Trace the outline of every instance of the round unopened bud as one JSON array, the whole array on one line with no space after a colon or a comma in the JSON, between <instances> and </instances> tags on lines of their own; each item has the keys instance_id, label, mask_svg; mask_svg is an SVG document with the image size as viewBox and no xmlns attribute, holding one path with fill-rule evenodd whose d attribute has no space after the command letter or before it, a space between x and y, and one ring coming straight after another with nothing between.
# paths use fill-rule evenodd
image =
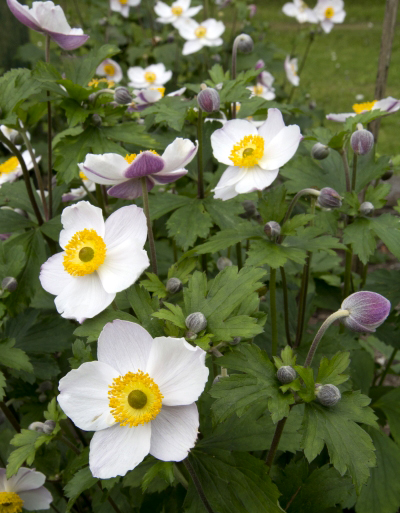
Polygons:
<instances>
[{"instance_id":1,"label":"round unopened bud","mask_svg":"<svg viewBox=\"0 0 400 513\"><path fill-rule=\"evenodd\" d=\"M254 43L252 38L248 35L243 33L236 37L234 44L237 43L237 47L240 52L245 53L249 53L253 50L254 46Z\"/></svg>"},{"instance_id":2,"label":"round unopened bud","mask_svg":"<svg viewBox=\"0 0 400 513\"><path fill-rule=\"evenodd\" d=\"M320 385L316 384L316 395L318 402L324 406L334 406L339 402L341 398L341 394L338 388L334 385L330 384L324 385Z\"/></svg>"},{"instance_id":3,"label":"round unopened bud","mask_svg":"<svg viewBox=\"0 0 400 513\"><path fill-rule=\"evenodd\" d=\"M117 103L121 105L125 105L131 103L133 99L132 95L126 87L117 87L115 90L114 95L114 99Z\"/></svg>"},{"instance_id":4,"label":"round unopened bud","mask_svg":"<svg viewBox=\"0 0 400 513\"><path fill-rule=\"evenodd\" d=\"M175 277L173 277L168 280L166 285L166 289L170 294L174 294L182 290L183 286L182 281Z\"/></svg>"},{"instance_id":5,"label":"round unopened bud","mask_svg":"<svg viewBox=\"0 0 400 513\"><path fill-rule=\"evenodd\" d=\"M95 126L100 127L102 124L102 119L100 115L96 113L92 115L92 121Z\"/></svg>"},{"instance_id":6,"label":"round unopened bud","mask_svg":"<svg viewBox=\"0 0 400 513\"><path fill-rule=\"evenodd\" d=\"M296 379L297 374L295 370L290 366L283 366L278 369L278 370L276 374L277 378L282 384L286 384L290 383Z\"/></svg>"},{"instance_id":7,"label":"round unopened bud","mask_svg":"<svg viewBox=\"0 0 400 513\"><path fill-rule=\"evenodd\" d=\"M56 426L56 422L52 420L46 420L44 423L43 428L43 432L46 434L51 434Z\"/></svg>"},{"instance_id":8,"label":"round unopened bud","mask_svg":"<svg viewBox=\"0 0 400 513\"><path fill-rule=\"evenodd\" d=\"M43 403L47 401L47 395L45 393L41 393L38 397L39 402Z\"/></svg>"},{"instance_id":9,"label":"round unopened bud","mask_svg":"<svg viewBox=\"0 0 400 513\"><path fill-rule=\"evenodd\" d=\"M241 217L246 218L251 218L257 215L257 211L256 206L254 202L250 200L246 200L242 202L242 206L243 206L245 212L242 214L240 214Z\"/></svg>"},{"instance_id":10,"label":"round unopened bud","mask_svg":"<svg viewBox=\"0 0 400 513\"><path fill-rule=\"evenodd\" d=\"M364 129L360 129L355 131L352 135L350 141L351 146L354 152L359 155L365 155L373 148L374 142L374 138L373 134L369 131Z\"/></svg>"},{"instance_id":11,"label":"round unopened bud","mask_svg":"<svg viewBox=\"0 0 400 513\"><path fill-rule=\"evenodd\" d=\"M35 431L39 432L44 433L45 424L41 422L32 422L28 427L29 430Z\"/></svg>"},{"instance_id":12,"label":"round unopened bud","mask_svg":"<svg viewBox=\"0 0 400 513\"><path fill-rule=\"evenodd\" d=\"M197 334L198 333L206 328L207 324L207 320L203 313L199 312L196 312L191 314L186 318L185 323L187 328L191 331Z\"/></svg>"},{"instance_id":13,"label":"round unopened bud","mask_svg":"<svg viewBox=\"0 0 400 513\"><path fill-rule=\"evenodd\" d=\"M42 392L40 393L51 390L53 387L53 385L51 381L47 380L39 384L37 391Z\"/></svg>"},{"instance_id":14,"label":"round unopened bud","mask_svg":"<svg viewBox=\"0 0 400 513\"><path fill-rule=\"evenodd\" d=\"M197 99L198 104L201 109L207 113L211 113L219 110L220 106L220 98L219 94L217 90L212 88L206 88L199 92Z\"/></svg>"},{"instance_id":15,"label":"round unopened bud","mask_svg":"<svg viewBox=\"0 0 400 513\"><path fill-rule=\"evenodd\" d=\"M362 215L368 216L372 215L375 209L374 205L370 202L363 202L360 206L359 210Z\"/></svg>"},{"instance_id":16,"label":"round unopened bud","mask_svg":"<svg viewBox=\"0 0 400 513\"><path fill-rule=\"evenodd\" d=\"M265 66L265 62L261 59L259 60L258 60L255 66L256 71L257 70Z\"/></svg>"},{"instance_id":17,"label":"round unopened bud","mask_svg":"<svg viewBox=\"0 0 400 513\"><path fill-rule=\"evenodd\" d=\"M2 280L1 287L4 290L11 292L15 291L18 285L17 280L13 277L7 277Z\"/></svg>"},{"instance_id":18,"label":"round unopened bud","mask_svg":"<svg viewBox=\"0 0 400 513\"><path fill-rule=\"evenodd\" d=\"M270 221L265 224L264 229L265 234L269 237L269 238L274 239L280 236L281 230L280 224L274 221Z\"/></svg>"},{"instance_id":19,"label":"round unopened bud","mask_svg":"<svg viewBox=\"0 0 400 513\"><path fill-rule=\"evenodd\" d=\"M321 190L317 200L318 205L324 208L337 208L341 207L342 203L341 199L342 199L338 192L331 188L327 187L322 189Z\"/></svg>"},{"instance_id":20,"label":"round unopened bud","mask_svg":"<svg viewBox=\"0 0 400 513\"><path fill-rule=\"evenodd\" d=\"M311 151L311 155L314 159L321 160L322 160L328 157L330 153L330 148L327 146L321 143L317 142L313 147Z\"/></svg>"},{"instance_id":21,"label":"round unopened bud","mask_svg":"<svg viewBox=\"0 0 400 513\"><path fill-rule=\"evenodd\" d=\"M228 343L233 346L238 345L241 341L241 337L236 337L231 341Z\"/></svg>"},{"instance_id":22,"label":"round unopened bud","mask_svg":"<svg viewBox=\"0 0 400 513\"><path fill-rule=\"evenodd\" d=\"M231 260L229 258L222 256L217 261L217 267L219 271L221 271L227 267L231 266L233 265Z\"/></svg>"}]
</instances>

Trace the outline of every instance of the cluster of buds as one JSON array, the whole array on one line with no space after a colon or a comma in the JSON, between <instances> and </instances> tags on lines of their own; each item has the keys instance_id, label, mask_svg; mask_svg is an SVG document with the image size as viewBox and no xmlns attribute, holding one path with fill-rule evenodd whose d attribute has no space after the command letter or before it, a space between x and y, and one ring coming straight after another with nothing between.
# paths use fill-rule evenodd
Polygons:
<instances>
[{"instance_id":1,"label":"cluster of buds","mask_svg":"<svg viewBox=\"0 0 400 513\"><path fill-rule=\"evenodd\" d=\"M40 422L35 422L31 423L28 427L29 430L40 432L46 434L51 434L56 426L56 422L52 420L46 420L44 423Z\"/></svg>"}]
</instances>

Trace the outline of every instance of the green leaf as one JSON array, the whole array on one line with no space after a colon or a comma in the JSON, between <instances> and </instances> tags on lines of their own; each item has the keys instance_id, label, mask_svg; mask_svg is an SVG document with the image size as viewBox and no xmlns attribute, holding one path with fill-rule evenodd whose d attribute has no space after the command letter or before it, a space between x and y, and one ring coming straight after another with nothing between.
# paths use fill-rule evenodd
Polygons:
<instances>
[{"instance_id":1,"label":"green leaf","mask_svg":"<svg viewBox=\"0 0 400 513\"><path fill-rule=\"evenodd\" d=\"M299 375L302 381L304 386L299 389L297 385L295 390L297 391L299 396L306 402L312 402L315 398L315 384L313 371L311 367L305 368L301 366L297 365L293 367ZM293 382L289 385L292 385L296 382ZM282 386L281 389L286 390Z\"/></svg>"},{"instance_id":2,"label":"green leaf","mask_svg":"<svg viewBox=\"0 0 400 513\"><path fill-rule=\"evenodd\" d=\"M180 306L164 302L165 309L162 309L152 314L155 318L161 319L172 322L175 325L182 329L186 329L185 321L185 317L182 310Z\"/></svg>"},{"instance_id":3,"label":"green leaf","mask_svg":"<svg viewBox=\"0 0 400 513\"><path fill-rule=\"evenodd\" d=\"M112 127L102 127L102 133L108 138L125 143L132 144L139 147L150 148L163 148L148 132L144 126L134 122L124 122L126 123L119 124Z\"/></svg>"},{"instance_id":4,"label":"green leaf","mask_svg":"<svg viewBox=\"0 0 400 513\"><path fill-rule=\"evenodd\" d=\"M17 278L24 266L26 258L25 253L22 246L10 244L10 240L7 245L5 242L0 242L0 278L3 279L8 276Z\"/></svg>"},{"instance_id":5,"label":"green leaf","mask_svg":"<svg viewBox=\"0 0 400 513\"><path fill-rule=\"evenodd\" d=\"M72 349L73 357L68 359L69 363L70 363L71 369L76 369L80 367L84 363L89 362L93 360L92 354L90 346L85 344L83 340L77 339L72 345Z\"/></svg>"},{"instance_id":6,"label":"green leaf","mask_svg":"<svg viewBox=\"0 0 400 513\"><path fill-rule=\"evenodd\" d=\"M397 270L381 269L376 270L368 273L366 285L366 290L377 292L384 296L393 303L397 305L400 301L400 274Z\"/></svg>"},{"instance_id":7,"label":"green leaf","mask_svg":"<svg viewBox=\"0 0 400 513\"><path fill-rule=\"evenodd\" d=\"M85 467L77 472L73 477L66 485L64 489L65 494L69 499L66 511L70 511L77 498L86 490L90 488L95 485L98 479L93 477L90 471L89 467Z\"/></svg>"},{"instance_id":8,"label":"green leaf","mask_svg":"<svg viewBox=\"0 0 400 513\"><path fill-rule=\"evenodd\" d=\"M356 218L353 223L349 224L344 230L343 237L343 242L346 244L351 244L353 251L360 259L365 264L367 264L370 257L375 251L376 247L376 243L374 234L372 230L373 227L372 220L364 218Z\"/></svg>"},{"instance_id":9,"label":"green leaf","mask_svg":"<svg viewBox=\"0 0 400 513\"><path fill-rule=\"evenodd\" d=\"M47 409L44 413L43 415L46 420L52 420L57 422L60 420L68 418L66 416L59 405L56 398L54 397L49 403Z\"/></svg>"},{"instance_id":10,"label":"green leaf","mask_svg":"<svg viewBox=\"0 0 400 513\"><path fill-rule=\"evenodd\" d=\"M232 453L221 450L199 450L195 449L190 452L190 460L210 503L213 510L219 513L241 513L245 512L258 513L282 513L278 500L280 493L267 474L267 468L263 461L245 453ZM205 510L196 491L191 482L184 505L185 513L203 513Z\"/></svg>"},{"instance_id":11,"label":"green leaf","mask_svg":"<svg viewBox=\"0 0 400 513\"><path fill-rule=\"evenodd\" d=\"M152 119L154 115L154 122L162 125L179 132L181 131L185 122L188 108L194 106L194 102L183 102L180 97L170 97L166 96L154 104L143 111L143 115L146 116L146 121L147 129L153 123Z\"/></svg>"},{"instance_id":12,"label":"green leaf","mask_svg":"<svg viewBox=\"0 0 400 513\"><path fill-rule=\"evenodd\" d=\"M381 183L376 186L372 187L368 187L365 197L365 201L370 202L374 205L375 209L378 209L384 207L387 201L387 197L390 192L391 188L391 183Z\"/></svg>"},{"instance_id":13,"label":"green leaf","mask_svg":"<svg viewBox=\"0 0 400 513\"><path fill-rule=\"evenodd\" d=\"M10 368L18 370L22 370L29 373L33 372L33 368L26 353L20 349L14 348L15 340L4 340L0 342L0 364Z\"/></svg>"},{"instance_id":14,"label":"green leaf","mask_svg":"<svg viewBox=\"0 0 400 513\"><path fill-rule=\"evenodd\" d=\"M149 279L147 280L143 280L139 283L148 291L156 295L160 298L164 298L168 295L166 287L158 277L158 276L153 273L146 273Z\"/></svg>"},{"instance_id":15,"label":"green leaf","mask_svg":"<svg viewBox=\"0 0 400 513\"><path fill-rule=\"evenodd\" d=\"M183 248L185 250L194 245L198 237L203 238L207 237L213 224L210 214L206 211L202 200L194 199L191 203L175 211L167 221L167 225L169 236L174 238L178 246Z\"/></svg>"},{"instance_id":16,"label":"green leaf","mask_svg":"<svg viewBox=\"0 0 400 513\"><path fill-rule=\"evenodd\" d=\"M282 228L282 235L295 235L298 228L304 226L314 219L316 215L310 214L299 214L286 221Z\"/></svg>"},{"instance_id":17,"label":"green leaf","mask_svg":"<svg viewBox=\"0 0 400 513\"><path fill-rule=\"evenodd\" d=\"M268 190L264 192L261 200L259 200L257 207L262 217L264 223L271 221L275 221L280 223L283 219L287 210L286 197L287 192L285 186L279 186Z\"/></svg>"},{"instance_id":18,"label":"green leaf","mask_svg":"<svg viewBox=\"0 0 400 513\"><path fill-rule=\"evenodd\" d=\"M25 463L29 466L33 463L37 449L43 445L48 443L53 439L52 435L46 435L39 432L26 429L22 429L21 433L17 433L12 439L10 444L18 448L11 452L8 459L7 472L7 478L9 478L16 473L21 466Z\"/></svg>"},{"instance_id":19,"label":"green leaf","mask_svg":"<svg viewBox=\"0 0 400 513\"><path fill-rule=\"evenodd\" d=\"M95 74L96 69L104 60L113 56L120 52L118 47L114 45L104 45L99 48L91 51L83 57L79 57L75 55L73 57L65 58L63 61L63 67L67 78L76 84L86 87Z\"/></svg>"},{"instance_id":20,"label":"green leaf","mask_svg":"<svg viewBox=\"0 0 400 513\"><path fill-rule=\"evenodd\" d=\"M62 229L61 216L59 215L54 217L51 220L44 223L40 227L41 232L43 233L49 237L53 240L57 242L59 241L59 235Z\"/></svg>"},{"instance_id":21,"label":"green leaf","mask_svg":"<svg viewBox=\"0 0 400 513\"><path fill-rule=\"evenodd\" d=\"M0 204L7 206L14 208L19 208L29 213L34 214L33 208L26 190L25 182L23 180L19 180L19 181L11 183L5 183L1 185L0 192ZM36 196L37 202L39 203L39 199L37 195ZM31 184L34 189L33 183L31 180Z\"/></svg>"},{"instance_id":22,"label":"green leaf","mask_svg":"<svg viewBox=\"0 0 400 513\"><path fill-rule=\"evenodd\" d=\"M379 217L373 218L371 221L371 228L377 237L379 237L387 247L392 254L398 259L400 259L400 221L399 217L389 214L384 214Z\"/></svg>"},{"instance_id":23,"label":"green leaf","mask_svg":"<svg viewBox=\"0 0 400 513\"><path fill-rule=\"evenodd\" d=\"M168 271L168 277L167 275L168 280L173 277L178 278L182 283L186 283L188 281L190 273L194 270L197 264L197 258L188 258L180 262L175 263Z\"/></svg>"},{"instance_id":24,"label":"green leaf","mask_svg":"<svg viewBox=\"0 0 400 513\"><path fill-rule=\"evenodd\" d=\"M41 84L32 78L32 74L31 70L19 68L21 69L14 69L4 74L0 79L0 107L1 111L0 118L4 119L3 123L8 124L17 122L16 116L11 116L11 114L24 100L37 93L41 90ZM6 117L9 117L8 122L6 122Z\"/></svg>"},{"instance_id":25,"label":"green leaf","mask_svg":"<svg viewBox=\"0 0 400 513\"><path fill-rule=\"evenodd\" d=\"M332 407L325 407L315 402L306 404L303 425L304 431L302 445L305 455L310 462L316 458L326 444L331 462L342 476L347 470L351 476L357 492L359 493L362 487L368 480L370 473L369 469L375 465L376 461L373 444L371 438L365 430L356 423L361 423L376 427L375 415L368 406L370 399L359 392L344 392L339 403Z\"/></svg>"},{"instance_id":26,"label":"green leaf","mask_svg":"<svg viewBox=\"0 0 400 513\"><path fill-rule=\"evenodd\" d=\"M262 404L271 412L271 417L274 423L289 415L290 405L294 403L294 396L290 393L283 394L279 389L280 384L276 378L276 368L269 359L267 353L254 345L243 345L218 359L218 363L224 367L242 372L244 374L233 374L214 384L210 391L210 395L217 399L211 407L215 421L222 422L235 412L240 418L250 407Z\"/></svg>"},{"instance_id":27,"label":"green leaf","mask_svg":"<svg viewBox=\"0 0 400 513\"><path fill-rule=\"evenodd\" d=\"M175 480L173 466L173 462L158 461L144 474L142 482L142 489L144 493L147 490L155 478L163 478L171 487Z\"/></svg>"},{"instance_id":28,"label":"green leaf","mask_svg":"<svg viewBox=\"0 0 400 513\"><path fill-rule=\"evenodd\" d=\"M390 432L396 442L400 444L400 388L396 388L381 396L373 405L374 408L378 408L383 411L389 423L390 428Z\"/></svg>"},{"instance_id":29,"label":"green leaf","mask_svg":"<svg viewBox=\"0 0 400 513\"><path fill-rule=\"evenodd\" d=\"M158 219L164 215L183 206L191 204L191 199L185 196L181 196L173 194L149 194L149 202L150 216L153 221Z\"/></svg>"},{"instance_id":30,"label":"green leaf","mask_svg":"<svg viewBox=\"0 0 400 513\"><path fill-rule=\"evenodd\" d=\"M207 211L210 215L213 221L221 230L234 228L243 220L237 215L243 212L242 204L234 200L228 201L217 201L213 198L209 196L204 201L204 205Z\"/></svg>"},{"instance_id":31,"label":"green leaf","mask_svg":"<svg viewBox=\"0 0 400 513\"><path fill-rule=\"evenodd\" d=\"M117 319L135 322L137 322L137 319L131 315L125 312L121 311L110 310L106 310L91 319L88 319L74 331L74 335L78 337L88 337L88 342L91 342L97 340L105 324Z\"/></svg>"},{"instance_id":32,"label":"green leaf","mask_svg":"<svg viewBox=\"0 0 400 513\"><path fill-rule=\"evenodd\" d=\"M276 356L273 357L275 364L276 368L278 369L283 366L293 366L296 364L296 360L297 356L294 354L293 350L290 346L286 346L281 352L280 358Z\"/></svg>"},{"instance_id":33,"label":"green leaf","mask_svg":"<svg viewBox=\"0 0 400 513\"><path fill-rule=\"evenodd\" d=\"M337 353L334 357L329 360L328 358L324 357L321 360L316 382L323 385L326 384L338 385L346 381L350 377L342 374L346 370L350 363L350 355L349 351L344 353Z\"/></svg>"},{"instance_id":34,"label":"green leaf","mask_svg":"<svg viewBox=\"0 0 400 513\"><path fill-rule=\"evenodd\" d=\"M152 298L147 290L137 284L124 291L128 300L141 326L147 330L153 337L162 336L164 335L163 324L161 321L153 317L152 314L159 309L159 300L154 296Z\"/></svg>"},{"instance_id":35,"label":"green leaf","mask_svg":"<svg viewBox=\"0 0 400 513\"><path fill-rule=\"evenodd\" d=\"M400 447L382 432L374 429L367 429L376 448L377 466L371 469L371 476L362 489L356 504L356 513L396 513L400 506L400 489L398 485L398 470L400 467Z\"/></svg>"},{"instance_id":36,"label":"green leaf","mask_svg":"<svg viewBox=\"0 0 400 513\"><path fill-rule=\"evenodd\" d=\"M0 209L0 233L13 233L20 230L28 229L35 226L35 223L22 215L15 212L11 210Z\"/></svg>"},{"instance_id":37,"label":"green leaf","mask_svg":"<svg viewBox=\"0 0 400 513\"><path fill-rule=\"evenodd\" d=\"M287 240L285 240L283 244L277 244L269 240L264 239L260 240L251 241L250 247L248 253L248 257L246 261L246 266L258 266L267 265L275 269L284 266L287 261L290 260L299 264L305 264L306 251L302 249L287 246Z\"/></svg>"},{"instance_id":38,"label":"green leaf","mask_svg":"<svg viewBox=\"0 0 400 513\"><path fill-rule=\"evenodd\" d=\"M5 394L6 380L4 375L2 371L0 371L0 401L4 401L3 400Z\"/></svg>"}]
</instances>

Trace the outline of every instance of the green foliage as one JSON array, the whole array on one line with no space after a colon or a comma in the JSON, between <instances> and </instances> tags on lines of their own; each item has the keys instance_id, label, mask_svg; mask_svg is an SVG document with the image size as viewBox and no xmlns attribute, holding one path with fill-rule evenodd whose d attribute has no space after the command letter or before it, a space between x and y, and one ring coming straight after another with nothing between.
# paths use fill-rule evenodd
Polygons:
<instances>
[{"instance_id":1,"label":"green foliage","mask_svg":"<svg viewBox=\"0 0 400 513\"><path fill-rule=\"evenodd\" d=\"M22 429L21 433L17 433L12 439L10 444L18 448L11 452L8 459L7 472L7 478L8 478L15 474L18 470L26 461L27 466L32 465L35 458L36 451L44 444L48 444L52 439L52 435L46 435L39 432L26 429Z\"/></svg>"},{"instance_id":2,"label":"green foliage","mask_svg":"<svg viewBox=\"0 0 400 513\"><path fill-rule=\"evenodd\" d=\"M346 244L351 244L354 254L356 254L364 264L366 264L375 251L376 247L375 237L372 228L372 223L370 219L362 218L356 218L354 222L346 227L344 231L343 242Z\"/></svg>"},{"instance_id":3,"label":"green foliage","mask_svg":"<svg viewBox=\"0 0 400 513\"><path fill-rule=\"evenodd\" d=\"M67 484L64 489L65 494L69 499L66 511L70 511L76 500L81 494L81 493L95 485L98 480L93 477L88 467L86 467L78 471Z\"/></svg>"},{"instance_id":4,"label":"green foliage","mask_svg":"<svg viewBox=\"0 0 400 513\"><path fill-rule=\"evenodd\" d=\"M23 101L27 99L41 90L41 84L32 79L32 73L30 70L21 68L12 70L4 74L0 79L0 95L1 123L4 124L11 125L16 124L17 116L13 113Z\"/></svg>"},{"instance_id":5,"label":"green foliage","mask_svg":"<svg viewBox=\"0 0 400 513\"><path fill-rule=\"evenodd\" d=\"M89 342L97 340L105 324L117 319L129 321L133 322L137 322L137 319L131 315L125 312L113 310L106 310L91 319L87 319L82 325L75 329L74 335L78 337L87 337Z\"/></svg>"},{"instance_id":6,"label":"green foliage","mask_svg":"<svg viewBox=\"0 0 400 513\"><path fill-rule=\"evenodd\" d=\"M317 377L316 382L323 385L326 384L339 385L346 381L350 377L342 374L346 370L350 363L350 352L345 353L337 353L334 357L329 360L325 357L322 358L320 364Z\"/></svg>"},{"instance_id":7,"label":"green foliage","mask_svg":"<svg viewBox=\"0 0 400 513\"><path fill-rule=\"evenodd\" d=\"M63 64L67 79L71 80L74 83L86 87L94 75L97 68L101 62L119 53L118 47L111 45L104 45L99 48L91 51L85 57L81 58L72 57L64 59Z\"/></svg>"},{"instance_id":8,"label":"green foliage","mask_svg":"<svg viewBox=\"0 0 400 513\"><path fill-rule=\"evenodd\" d=\"M14 369L18 370L22 370L26 372L33 372L33 368L26 353L20 349L14 347L15 345L15 340L11 339L0 341L0 363L5 366Z\"/></svg>"},{"instance_id":9,"label":"green foliage","mask_svg":"<svg viewBox=\"0 0 400 513\"><path fill-rule=\"evenodd\" d=\"M202 200L193 199L190 203L176 210L170 217L167 223L167 225L169 236L174 238L178 246L183 248L184 251L194 245L198 237L203 238L207 237L213 224L212 218L206 210Z\"/></svg>"},{"instance_id":10,"label":"green foliage","mask_svg":"<svg viewBox=\"0 0 400 513\"><path fill-rule=\"evenodd\" d=\"M383 395L373 404L374 408L382 410L386 417L388 421L390 428L391 434L396 442L400 443L400 388L396 388Z\"/></svg>"},{"instance_id":11,"label":"green foliage","mask_svg":"<svg viewBox=\"0 0 400 513\"><path fill-rule=\"evenodd\" d=\"M142 286L149 292L154 294L161 299L167 297L168 293L165 286L162 282L158 277L158 276L153 273L146 273L149 279L141 281Z\"/></svg>"}]
</instances>

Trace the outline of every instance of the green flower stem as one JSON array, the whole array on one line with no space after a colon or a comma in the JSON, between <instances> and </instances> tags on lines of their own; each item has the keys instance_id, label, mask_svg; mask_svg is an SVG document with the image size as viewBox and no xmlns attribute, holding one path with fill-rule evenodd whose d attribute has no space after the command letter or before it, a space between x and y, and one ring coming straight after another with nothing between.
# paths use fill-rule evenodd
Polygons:
<instances>
[{"instance_id":1,"label":"green flower stem","mask_svg":"<svg viewBox=\"0 0 400 513\"><path fill-rule=\"evenodd\" d=\"M357 158L358 158L356 153L354 153L353 158L353 168L352 177L351 190L354 191L356 186L357 167Z\"/></svg>"},{"instance_id":2,"label":"green flower stem","mask_svg":"<svg viewBox=\"0 0 400 513\"><path fill-rule=\"evenodd\" d=\"M52 154L52 120L51 101L47 101L47 111L48 131L47 135L48 151L48 219L52 219ZM46 63L50 63L50 36L46 34L45 45L45 57ZM47 96L50 97L50 91L47 91Z\"/></svg>"},{"instance_id":3,"label":"green flower stem","mask_svg":"<svg viewBox=\"0 0 400 513\"><path fill-rule=\"evenodd\" d=\"M238 269L239 270L243 267L242 254L242 247L241 242L238 242L236 245L236 253Z\"/></svg>"},{"instance_id":4,"label":"green flower stem","mask_svg":"<svg viewBox=\"0 0 400 513\"><path fill-rule=\"evenodd\" d=\"M238 35L233 42L232 53L232 65L231 70L232 80L236 80L237 70L237 55L238 47L240 40ZM232 103L231 119L236 119L236 102ZM237 9L235 6L235 16L236 14L237 16ZM234 20L234 24L236 23L236 15ZM232 35L234 34L233 29L233 24L232 29Z\"/></svg>"},{"instance_id":5,"label":"green flower stem","mask_svg":"<svg viewBox=\"0 0 400 513\"><path fill-rule=\"evenodd\" d=\"M44 214L46 221L50 220L48 212L47 201L44 192L44 187L42 178L39 167L34 154L32 146L28 137L25 129L21 121L20 123L21 127L19 131L20 135L21 135L30 155L33 164L34 170L38 185L42 202Z\"/></svg>"},{"instance_id":6,"label":"green flower stem","mask_svg":"<svg viewBox=\"0 0 400 513\"><path fill-rule=\"evenodd\" d=\"M150 255L152 270L153 273L157 275L158 273L157 266L157 262L154 238L150 216L149 203L147 185L146 181L146 177L141 177L141 181L143 202L143 207L145 215L146 215L148 231L148 237L150 249Z\"/></svg>"},{"instance_id":7,"label":"green flower stem","mask_svg":"<svg viewBox=\"0 0 400 513\"><path fill-rule=\"evenodd\" d=\"M310 188L306 188L298 192L293 198L291 202L283 220L281 224L283 226L288 220L297 202L302 196L309 195L317 197L321 194L318 190ZM277 242L281 242L282 236L281 236L279 241Z\"/></svg>"},{"instance_id":8,"label":"green flower stem","mask_svg":"<svg viewBox=\"0 0 400 513\"><path fill-rule=\"evenodd\" d=\"M351 282L351 270L352 266L353 256L352 246L350 244L346 246L348 248L345 255L345 265L344 282L344 286L343 297L346 298L350 294Z\"/></svg>"},{"instance_id":9,"label":"green flower stem","mask_svg":"<svg viewBox=\"0 0 400 513\"><path fill-rule=\"evenodd\" d=\"M304 367L308 367L310 366L319 343L322 337L333 322L337 320L349 316L350 314L348 310L338 310L329 316L324 322L321 326L316 335L311 346L309 351L305 362Z\"/></svg>"},{"instance_id":10,"label":"green flower stem","mask_svg":"<svg viewBox=\"0 0 400 513\"><path fill-rule=\"evenodd\" d=\"M198 125L197 129L198 139L198 150L197 154L198 172L198 198L203 200L204 196L204 189L203 166L203 112L199 106L198 119Z\"/></svg>"},{"instance_id":11,"label":"green flower stem","mask_svg":"<svg viewBox=\"0 0 400 513\"><path fill-rule=\"evenodd\" d=\"M351 192L351 187L350 174L348 161L347 156L347 152L345 148L342 148L339 153L340 153L342 159L345 176L346 186L346 192Z\"/></svg>"},{"instance_id":12,"label":"green flower stem","mask_svg":"<svg viewBox=\"0 0 400 513\"><path fill-rule=\"evenodd\" d=\"M285 417L277 423L273 439L265 461L265 464L269 467L268 472L269 474L276 454L281 437L288 417Z\"/></svg>"},{"instance_id":13,"label":"green flower stem","mask_svg":"<svg viewBox=\"0 0 400 513\"><path fill-rule=\"evenodd\" d=\"M103 215L106 219L107 215L107 212L105 206L104 199L102 193L101 186L98 184L96 184L96 194L97 202L100 207L102 210Z\"/></svg>"},{"instance_id":14,"label":"green flower stem","mask_svg":"<svg viewBox=\"0 0 400 513\"><path fill-rule=\"evenodd\" d=\"M394 360L398 350L397 348L394 348L392 353L388 361L384 371L381 376L379 381L378 386L384 385L383 384L384 380L389 371L392 364Z\"/></svg>"},{"instance_id":15,"label":"green flower stem","mask_svg":"<svg viewBox=\"0 0 400 513\"><path fill-rule=\"evenodd\" d=\"M192 479L194 485L203 504L205 508L208 513L214 513L214 512L205 494L199 479L193 467L190 462L188 456L187 458L183 460L183 462Z\"/></svg>"},{"instance_id":16,"label":"green flower stem","mask_svg":"<svg viewBox=\"0 0 400 513\"><path fill-rule=\"evenodd\" d=\"M278 342L277 317L276 298L276 269L270 267L270 279L269 283L270 301L271 330L271 337L272 341L271 352L272 356L277 356Z\"/></svg>"},{"instance_id":17,"label":"green flower stem","mask_svg":"<svg viewBox=\"0 0 400 513\"><path fill-rule=\"evenodd\" d=\"M289 319L288 293L286 275L283 265L280 269L283 290L284 312L284 319L286 336L287 340L287 344L291 347L292 347L292 343L290 334Z\"/></svg>"},{"instance_id":18,"label":"green flower stem","mask_svg":"<svg viewBox=\"0 0 400 513\"><path fill-rule=\"evenodd\" d=\"M309 32L309 37L307 45L301 62L298 71L297 76L298 74L299 78L304 68L310 49L315 38L315 33L313 30ZM288 103L290 103L291 102L295 91L297 87L293 86L288 99Z\"/></svg>"},{"instance_id":19,"label":"green flower stem","mask_svg":"<svg viewBox=\"0 0 400 513\"><path fill-rule=\"evenodd\" d=\"M18 421L11 410L9 408L6 403L6 402L1 401L0 404L0 408L4 415L15 430L19 433L21 432L21 429Z\"/></svg>"},{"instance_id":20,"label":"green flower stem","mask_svg":"<svg viewBox=\"0 0 400 513\"><path fill-rule=\"evenodd\" d=\"M34 196L30 180L29 173L24 160L21 153L11 141L5 137L3 133L0 130L0 140L17 158L21 167L28 195L30 201L38 223L39 225L43 225L43 219Z\"/></svg>"}]
</instances>

